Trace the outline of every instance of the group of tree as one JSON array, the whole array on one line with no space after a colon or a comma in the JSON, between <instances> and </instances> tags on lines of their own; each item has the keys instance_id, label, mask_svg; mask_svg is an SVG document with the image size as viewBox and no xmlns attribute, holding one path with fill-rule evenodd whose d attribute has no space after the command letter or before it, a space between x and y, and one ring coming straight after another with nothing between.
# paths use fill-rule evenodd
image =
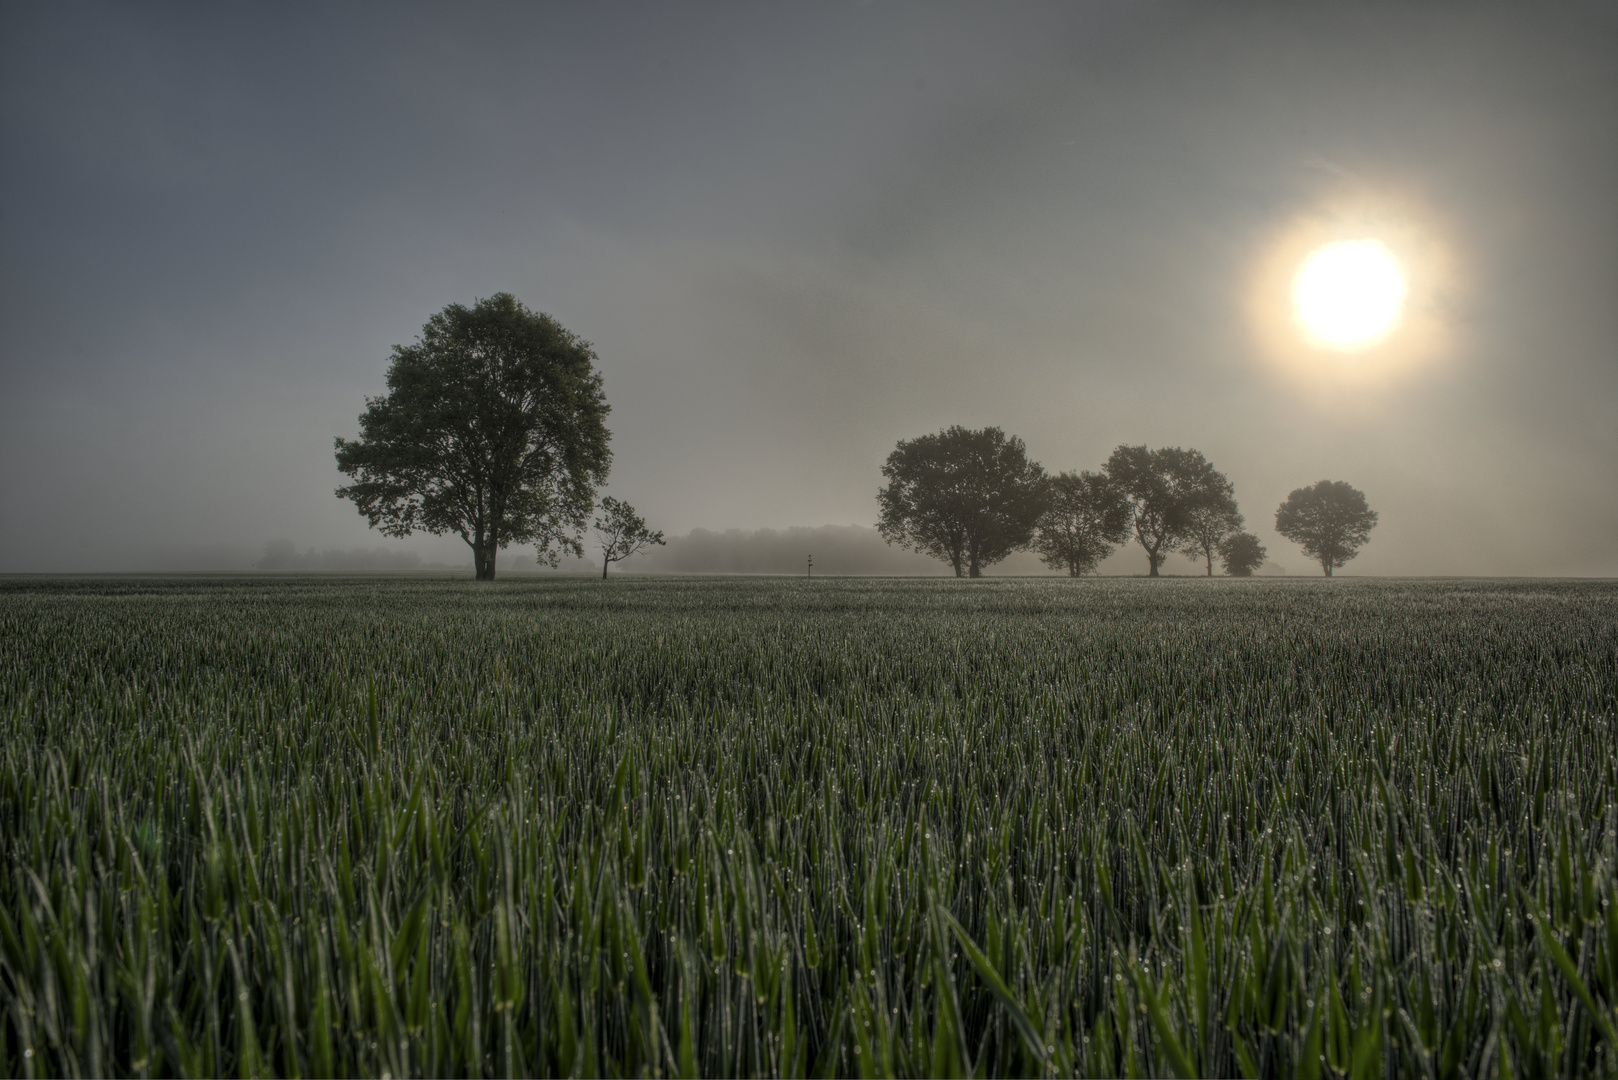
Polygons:
<instances>
[{"instance_id":1,"label":"group of tree","mask_svg":"<svg viewBox=\"0 0 1618 1080\"><path fill-rule=\"evenodd\" d=\"M885 540L949 562L958 576L975 577L1016 550L1033 549L1047 565L1075 576L1094 571L1100 562L1132 537L1147 555L1149 576L1156 577L1171 552L1202 561L1210 577L1217 557L1227 575L1250 576L1266 559L1265 547L1244 526L1232 483L1196 449L1119 445L1099 471L1049 473L1028 457L1024 441L995 427L974 430L957 426L898 443L881 470L888 483L878 491L879 531ZM1327 576L1355 555L1377 520L1361 493L1341 482L1325 481L1293 491L1277 512L1276 530L1321 563Z\"/></svg>"},{"instance_id":2,"label":"group of tree","mask_svg":"<svg viewBox=\"0 0 1618 1080\"><path fill-rule=\"evenodd\" d=\"M388 394L367 400L358 440L335 439L337 467L354 482L336 491L387 536L455 533L471 547L477 579L493 580L498 551L514 543L534 545L538 562L555 567L563 555L582 558L585 529L594 524L606 574L611 564L664 541L628 504L608 496L589 520L611 464L608 407L592 346L543 313L532 312L505 292L467 306L452 304L430 318L414 344L394 347L387 375ZM1244 526L1231 483L1197 450L1121 445L1099 472L1046 474L1018 439L995 427L973 430L956 426L898 444L881 470L889 483L878 493L882 539L949 562L957 576L975 577L1016 550L1033 548L1047 564L1076 576L1089 571L1132 535L1145 551L1153 578L1172 551L1203 560L1210 577L1216 555L1229 575L1248 576L1265 560L1264 548ZM1357 553L1377 519L1360 492L1338 481L1294 490L1277 514L1276 529L1321 562L1327 576Z\"/></svg>"},{"instance_id":3,"label":"group of tree","mask_svg":"<svg viewBox=\"0 0 1618 1080\"><path fill-rule=\"evenodd\" d=\"M509 294L501 292L470 307L453 303L431 318L414 344L394 347L388 370L386 396L367 399L358 440L335 439L337 465L354 482L335 493L353 502L374 529L399 538L417 532L459 535L471 549L478 580L494 579L498 551L512 544L533 544L540 564L555 566L563 555L582 557L585 531L611 464L607 405L593 347L545 314L530 311ZM609 497L600 504L605 514L594 521L606 566L650 545L663 542L627 504Z\"/></svg>"}]
</instances>

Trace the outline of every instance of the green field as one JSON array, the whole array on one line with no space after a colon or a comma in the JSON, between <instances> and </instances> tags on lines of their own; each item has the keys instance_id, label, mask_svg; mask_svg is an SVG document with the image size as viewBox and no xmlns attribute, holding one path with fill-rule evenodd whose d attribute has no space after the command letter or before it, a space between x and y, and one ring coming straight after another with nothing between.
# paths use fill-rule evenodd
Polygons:
<instances>
[{"instance_id":1,"label":"green field","mask_svg":"<svg viewBox=\"0 0 1618 1080\"><path fill-rule=\"evenodd\" d=\"M616 1075L1614 1075L1618 1018L1618 583L1500 582L534 578L479 585L459 579L310 578L0 580L0 1072L12 1075Z\"/></svg>"}]
</instances>

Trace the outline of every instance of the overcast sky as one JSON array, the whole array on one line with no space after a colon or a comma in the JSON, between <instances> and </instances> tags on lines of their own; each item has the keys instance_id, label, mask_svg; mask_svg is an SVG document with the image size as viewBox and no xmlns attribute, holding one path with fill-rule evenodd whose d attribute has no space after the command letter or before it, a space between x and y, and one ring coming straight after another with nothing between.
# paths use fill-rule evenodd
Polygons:
<instances>
[{"instance_id":1,"label":"overcast sky","mask_svg":"<svg viewBox=\"0 0 1618 1080\"><path fill-rule=\"evenodd\" d=\"M1363 489L1382 522L1350 572L1365 574L1618 574L1618 26L1615 7L1014 5L292 6L0 5L0 571L135 569L258 549L276 536L323 548L382 544L335 489L332 437L354 435L365 395L382 393L388 354L442 306L508 291L596 344L606 383L615 456L611 489L666 531L875 522L880 463L897 440L953 424L1004 426L1050 469L1096 468L1119 442L1198 447L1231 478L1248 521L1283 567L1304 574L1310 564L1272 529L1275 507L1292 488L1330 477ZM1411 290L1406 324L1358 362L1307 351L1287 321L1285 278L1314 241L1379 238L1406 262ZM459 539L389 543L470 564ZM1108 569L1143 570L1138 551Z\"/></svg>"}]
</instances>

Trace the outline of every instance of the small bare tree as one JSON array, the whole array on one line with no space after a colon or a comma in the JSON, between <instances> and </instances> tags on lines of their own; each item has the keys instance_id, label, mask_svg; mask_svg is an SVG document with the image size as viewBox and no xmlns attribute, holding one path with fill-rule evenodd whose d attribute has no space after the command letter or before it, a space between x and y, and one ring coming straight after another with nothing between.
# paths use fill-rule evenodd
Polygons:
<instances>
[{"instance_id":1,"label":"small bare tree","mask_svg":"<svg viewBox=\"0 0 1618 1080\"><path fill-rule=\"evenodd\" d=\"M653 545L664 547L665 543L662 531L649 531L643 518L638 515L630 504L609 496L602 499L601 508L606 516L596 518L593 524L603 553L603 580L607 578L610 564L627 558Z\"/></svg>"}]
</instances>

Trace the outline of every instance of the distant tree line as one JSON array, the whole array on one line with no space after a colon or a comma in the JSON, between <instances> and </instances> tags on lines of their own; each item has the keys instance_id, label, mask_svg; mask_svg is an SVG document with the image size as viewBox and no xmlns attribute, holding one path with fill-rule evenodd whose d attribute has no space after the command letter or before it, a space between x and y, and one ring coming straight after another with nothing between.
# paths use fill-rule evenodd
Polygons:
<instances>
[{"instance_id":1,"label":"distant tree line","mask_svg":"<svg viewBox=\"0 0 1618 1080\"><path fill-rule=\"evenodd\" d=\"M916 576L950 572L947 565L909 550L887 545L874 527L859 525L827 525L716 531L699 528L667 538L667 546L637 555L635 565L643 571L688 574L732 574L805 575L807 554L813 553L815 576Z\"/></svg>"},{"instance_id":2,"label":"distant tree line","mask_svg":"<svg viewBox=\"0 0 1618 1080\"><path fill-rule=\"evenodd\" d=\"M1226 575L1246 577L1264 563L1268 553L1255 535L1245 531L1233 484L1196 449L1118 445L1100 471L1050 473L1028 457L1024 441L997 428L953 428L899 442L881 470L887 482L878 492L879 530L885 541L949 562L957 576L975 577L1016 550L1034 550L1047 565L1075 576L1090 572L1117 547L1133 538L1147 555L1149 576L1157 577L1169 554L1177 552L1202 562L1211 578L1216 557ZM1321 562L1326 576L1356 555L1377 520L1361 492L1341 482L1325 481L1293 491L1277 511L1276 530Z\"/></svg>"},{"instance_id":3,"label":"distant tree line","mask_svg":"<svg viewBox=\"0 0 1618 1080\"><path fill-rule=\"evenodd\" d=\"M345 550L309 548L301 552L291 539L278 539L268 542L255 565L257 569L267 571L408 571L427 568L418 552L394 550L382 547Z\"/></svg>"}]
</instances>

